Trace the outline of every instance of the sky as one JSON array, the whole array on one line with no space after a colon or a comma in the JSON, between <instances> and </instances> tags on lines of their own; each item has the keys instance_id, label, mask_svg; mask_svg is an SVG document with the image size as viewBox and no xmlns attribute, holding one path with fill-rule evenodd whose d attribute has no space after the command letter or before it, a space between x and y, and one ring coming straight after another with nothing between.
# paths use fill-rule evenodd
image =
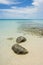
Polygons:
<instances>
[{"instance_id":1,"label":"sky","mask_svg":"<svg viewBox=\"0 0 43 65\"><path fill-rule=\"evenodd\" d=\"M0 19L43 19L43 0L0 0Z\"/></svg>"}]
</instances>

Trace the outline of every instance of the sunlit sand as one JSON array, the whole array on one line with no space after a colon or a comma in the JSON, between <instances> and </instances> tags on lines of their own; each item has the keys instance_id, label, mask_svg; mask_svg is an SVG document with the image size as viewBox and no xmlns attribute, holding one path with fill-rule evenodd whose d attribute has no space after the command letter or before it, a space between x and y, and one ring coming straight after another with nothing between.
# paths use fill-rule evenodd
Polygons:
<instances>
[{"instance_id":1,"label":"sunlit sand","mask_svg":"<svg viewBox=\"0 0 43 65\"><path fill-rule=\"evenodd\" d=\"M24 36L24 33L16 33L18 34L14 34L12 38L10 38L11 36L0 38L0 65L43 65L43 37L39 38L41 37L35 35L29 34L25 34ZM14 53L12 49L11 49L13 44L16 44L16 38L21 35L25 37L26 37L27 41L20 44L21 46L25 47L28 51L29 53L25 55L18 55Z\"/></svg>"}]
</instances>

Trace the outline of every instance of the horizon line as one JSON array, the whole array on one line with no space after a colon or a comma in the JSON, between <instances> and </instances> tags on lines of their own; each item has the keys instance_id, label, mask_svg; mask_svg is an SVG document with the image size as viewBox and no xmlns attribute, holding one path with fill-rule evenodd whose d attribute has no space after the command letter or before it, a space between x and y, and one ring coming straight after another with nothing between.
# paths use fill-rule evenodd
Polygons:
<instances>
[{"instance_id":1,"label":"horizon line","mask_svg":"<svg viewBox=\"0 0 43 65\"><path fill-rule=\"evenodd\" d=\"M0 19L1 20L43 20L43 19Z\"/></svg>"}]
</instances>

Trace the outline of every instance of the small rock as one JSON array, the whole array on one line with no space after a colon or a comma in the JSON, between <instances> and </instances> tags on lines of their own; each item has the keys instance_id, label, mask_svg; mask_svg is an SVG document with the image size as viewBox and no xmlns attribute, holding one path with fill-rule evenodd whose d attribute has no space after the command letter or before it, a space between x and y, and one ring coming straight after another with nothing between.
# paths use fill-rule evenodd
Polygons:
<instances>
[{"instance_id":1,"label":"small rock","mask_svg":"<svg viewBox=\"0 0 43 65\"><path fill-rule=\"evenodd\" d=\"M25 42L26 40L26 38L22 36L21 36L17 38L16 41L18 43Z\"/></svg>"},{"instance_id":2,"label":"small rock","mask_svg":"<svg viewBox=\"0 0 43 65\"><path fill-rule=\"evenodd\" d=\"M6 39L8 40L13 40L13 38L11 37L9 38Z\"/></svg>"},{"instance_id":3,"label":"small rock","mask_svg":"<svg viewBox=\"0 0 43 65\"><path fill-rule=\"evenodd\" d=\"M17 54L27 54L28 52L25 48L17 44L16 44L12 46L12 50Z\"/></svg>"}]
</instances>

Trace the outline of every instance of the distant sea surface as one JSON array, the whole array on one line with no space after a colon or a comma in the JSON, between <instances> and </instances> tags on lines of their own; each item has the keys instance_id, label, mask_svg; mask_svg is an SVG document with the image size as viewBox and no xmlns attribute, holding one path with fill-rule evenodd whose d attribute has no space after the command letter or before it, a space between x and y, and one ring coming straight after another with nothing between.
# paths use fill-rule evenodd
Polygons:
<instances>
[{"instance_id":1,"label":"distant sea surface","mask_svg":"<svg viewBox=\"0 0 43 65\"><path fill-rule=\"evenodd\" d=\"M18 31L19 28L23 28L34 27L43 28L43 20L38 20L26 19L16 19L18 20L14 19L16 20L0 20L0 36L1 34L3 35L7 34L5 35L12 34L13 34Z\"/></svg>"}]
</instances>

